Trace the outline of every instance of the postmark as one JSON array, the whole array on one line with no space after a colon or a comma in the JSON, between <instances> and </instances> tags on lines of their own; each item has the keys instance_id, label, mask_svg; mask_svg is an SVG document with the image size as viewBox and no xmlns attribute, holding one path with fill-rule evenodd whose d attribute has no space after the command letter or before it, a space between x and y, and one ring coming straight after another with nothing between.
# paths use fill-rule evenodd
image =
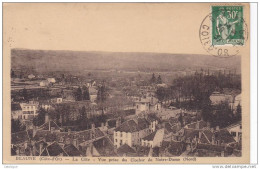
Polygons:
<instances>
[{"instance_id":1,"label":"postmark","mask_svg":"<svg viewBox=\"0 0 260 169\"><path fill-rule=\"evenodd\" d=\"M234 56L239 54L239 49L244 46L248 38L248 28L246 23L243 17L243 6L211 6L212 12L205 17L202 22L200 28L199 33L200 41L204 49L209 53L214 56L223 57L227 57Z\"/></svg>"}]
</instances>

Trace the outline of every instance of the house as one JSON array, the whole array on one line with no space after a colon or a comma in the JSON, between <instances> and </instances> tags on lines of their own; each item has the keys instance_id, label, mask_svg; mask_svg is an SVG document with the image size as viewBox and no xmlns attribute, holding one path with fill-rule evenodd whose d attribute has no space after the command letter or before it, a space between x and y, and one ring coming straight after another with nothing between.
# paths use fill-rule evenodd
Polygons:
<instances>
[{"instance_id":1,"label":"house","mask_svg":"<svg viewBox=\"0 0 260 169\"><path fill-rule=\"evenodd\" d=\"M41 87L46 87L50 85L50 82L46 80L41 81L39 84Z\"/></svg>"},{"instance_id":2,"label":"house","mask_svg":"<svg viewBox=\"0 0 260 169\"><path fill-rule=\"evenodd\" d=\"M16 103L11 103L11 118L16 120L20 119L18 120L22 119L23 112L21 107L20 104Z\"/></svg>"},{"instance_id":3,"label":"house","mask_svg":"<svg viewBox=\"0 0 260 169\"><path fill-rule=\"evenodd\" d=\"M97 84L95 80L91 80L87 82L86 85L88 87L93 87L97 85L95 84Z\"/></svg>"},{"instance_id":4,"label":"house","mask_svg":"<svg viewBox=\"0 0 260 169\"><path fill-rule=\"evenodd\" d=\"M160 129L156 131L155 131L147 136L143 138L142 137L142 141L141 145L143 146L152 147L152 148L156 147L160 147L162 143L164 136L164 129Z\"/></svg>"},{"instance_id":5,"label":"house","mask_svg":"<svg viewBox=\"0 0 260 169\"><path fill-rule=\"evenodd\" d=\"M55 83L56 82L55 78L47 78L47 81L50 83Z\"/></svg>"},{"instance_id":6,"label":"house","mask_svg":"<svg viewBox=\"0 0 260 169\"><path fill-rule=\"evenodd\" d=\"M150 100L148 99L140 98L140 99L134 102L135 106L136 112L137 115L143 112L145 112L145 113L149 111L150 109Z\"/></svg>"},{"instance_id":7,"label":"house","mask_svg":"<svg viewBox=\"0 0 260 169\"><path fill-rule=\"evenodd\" d=\"M154 132L155 131L158 124L159 124L160 120L156 115L157 114L149 114L145 116L147 121L149 122L149 128L151 132Z\"/></svg>"},{"instance_id":8,"label":"house","mask_svg":"<svg viewBox=\"0 0 260 169\"><path fill-rule=\"evenodd\" d=\"M233 103L233 96L229 94L224 94L217 92L213 92L210 97L211 103L213 105L217 105L224 102L231 103Z\"/></svg>"},{"instance_id":9,"label":"house","mask_svg":"<svg viewBox=\"0 0 260 169\"><path fill-rule=\"evenodd\" d=\"M35 78L35 75L31 74L29 76L28 74L28 79L32 79Z\"/></svg>"},{"instance_id":10,"label":"house","mask_svg":"<svg viewBox=\"0 0 260 169\"><path fill-rule=\"evenodd\" d=\"M39 104L38 102L30 101L28 102L30 103L20 103L20 104L22 111L22 120L28 120L34 118L36 116L37 116L38 113L37 112Z\"/></svg>"},{"instance_id":11,"label":"house","mask_svg":"<svg viewBox=\"0 0 260 169\"><path fill-rule=\"evenodd\" d=\"M149 122L144 118L137 118L139 119L134 119L126 121L119 126L114 130L114 145L118 148L124 144L128 144L130 147L141 144L141 139L146 136L150 134L149 126Z\"/></svg>"},{"instance_id":12,"label":"house","mask_svg":"<svg viewBox=\"0 0 260 169\"><path fill-rule=\"evenodd\" d=\"M229 125L231 126L226 127L226 128L233 137L234 138L236 142L240 142L242 138L242 128L241 121L236 123Z\"/></svg>"}]
</instances>

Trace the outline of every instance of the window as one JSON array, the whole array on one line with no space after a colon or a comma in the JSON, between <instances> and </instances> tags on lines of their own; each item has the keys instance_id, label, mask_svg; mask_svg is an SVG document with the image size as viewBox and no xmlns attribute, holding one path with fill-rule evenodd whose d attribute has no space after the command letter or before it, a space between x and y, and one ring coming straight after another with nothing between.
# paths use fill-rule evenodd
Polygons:
<instances>
[{"instance_id":1,"label":"window","mask_svg":"<svg viewBox=\"0 0 260 169\"><path fill-rule=\"evenodd\" d=\"M115 131L115 135L117 138L117 133Z\"/></svg>"},{"instance_id":2,"label":"window","mask_svg":"<svg viewBox=\"0 0 260 169\"><path fill-rule=\"evenodd\" d=\"M122 140L120 140L120 147L122 144Z\"/></svg>"},{"instance_id":3,"label":"window","mask_svg":"<svg viewBox=\"0 0 260 169\"><path fill-rule=\"evenodd\" d=\"M117 139L115 139L115 143L117 143Z\"/></svg>"},{"instance_id":4,"label":"window","mask_svg":"<svg viewBox=\"0 0 260 169\"><path fill-rule=\"evenodd\" d=\"M124 136L122 135L124 134L120 133L120 137Z\"/></svg>"},{"instance_id":5,"label":"window","mask_svg":"<svg viewBox=\"0 0 260 169\"><path fill-rule=\"evenodd\" d=\"M236 132L231 132L231 135L234 137L236 137Z\"/></svg>"}]
</instances>

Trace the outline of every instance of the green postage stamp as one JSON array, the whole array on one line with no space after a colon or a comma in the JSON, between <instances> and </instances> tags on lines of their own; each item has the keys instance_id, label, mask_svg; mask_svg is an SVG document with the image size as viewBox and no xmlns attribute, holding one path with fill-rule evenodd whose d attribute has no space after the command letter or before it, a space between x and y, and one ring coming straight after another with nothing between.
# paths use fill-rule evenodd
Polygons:
<instances>
[{"instance_id":1,"label":"green postage stamp","mask_svg":"<svg viewBox=\"0 0 260 169\"><path fill-rule=\"evenodd\" d=\"M244 30L243 21L244 23L243 16L243 6L213 6L211 7L212 13L212 17L211 21L212 27L212 44L213 46L218 45L244 45L244 39L245 41L244 34Z\"/></svg>"}]
</instances>

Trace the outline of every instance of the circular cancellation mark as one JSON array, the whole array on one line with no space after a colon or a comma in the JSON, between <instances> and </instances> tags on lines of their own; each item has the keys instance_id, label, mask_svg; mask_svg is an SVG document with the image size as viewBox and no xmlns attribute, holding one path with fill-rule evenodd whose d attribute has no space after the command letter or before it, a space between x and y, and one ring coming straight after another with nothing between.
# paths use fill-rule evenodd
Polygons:
<instances>
[{"instance_id":1,"label":"circular cancellation mark","mask_svg":"<svg viewBox=\"0 0 260 169\"><path fill-rule=\"evenodd\" d=\"M219 57L225 58L237 55L239 54L239 48L244 45L248 38L248 28L243 18L240 19L240 24L242 24L243 25L240 30L233 30L231 29L232 25L227 25L227 27L226 28L220 27L220 28L222 32L225 28L227 31L225 32L232 34L236 34L237 39L233 39L232 40L231 35L224 37L224 34L219 33L219 29L217 34L213 32L217 32L216 23L218 22L216 18L212 17L212 13L209 13L203 20L200 26L199 33L199 35L200 41L203 47L209 54L214 56ZM219 15L216 12L215 15Z\"/></svg>"}]
</instances>

